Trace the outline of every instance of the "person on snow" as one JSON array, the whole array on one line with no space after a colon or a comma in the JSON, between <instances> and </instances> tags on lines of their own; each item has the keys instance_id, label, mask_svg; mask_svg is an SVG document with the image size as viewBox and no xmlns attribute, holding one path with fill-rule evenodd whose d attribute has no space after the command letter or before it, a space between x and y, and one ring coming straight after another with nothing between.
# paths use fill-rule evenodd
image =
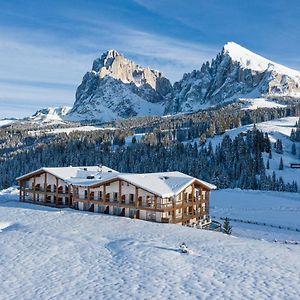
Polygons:
<instances>
[{"instance_id":1,"label":"person on snow","mask_svg":"<svg viewBox=\"0 0 300 300\"><path fill-rule=\"evenodd\" d=\"M183 243L185 242L181 243L179 247L182 254L183 253L190 253L190 251L185 243Z\"/></svg>"}]
</instances>

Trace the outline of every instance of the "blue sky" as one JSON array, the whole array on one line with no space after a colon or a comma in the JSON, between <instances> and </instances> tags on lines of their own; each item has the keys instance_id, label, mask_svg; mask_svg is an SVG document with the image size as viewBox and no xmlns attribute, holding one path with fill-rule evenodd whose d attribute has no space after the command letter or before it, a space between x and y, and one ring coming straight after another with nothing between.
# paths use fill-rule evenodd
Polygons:
<instances>
[{"instance_id":1,"label":"blue sky","mask_svg":"<svg viewBox=\"0 0 300 300\"><path fill-rule=\"evenodd\" d=\"M90 70L93 59L108 49L116 49L138 63L161 71L174 82L180 79L183 73L199 68L203 62L214 57L227 41L234 41L249 49L273 60L293 68L300 69L300 1L262 1L258 0L246 1L223 1L219 0L203 1L199 0L171 1L137 0L133 1L125 0L96 1L88 0L59 1L0 0L0 118L16 116L20 117L30 115L38 109L51 106L72 105L76 89L86 71Z\"/></svg>"}]
</instances>

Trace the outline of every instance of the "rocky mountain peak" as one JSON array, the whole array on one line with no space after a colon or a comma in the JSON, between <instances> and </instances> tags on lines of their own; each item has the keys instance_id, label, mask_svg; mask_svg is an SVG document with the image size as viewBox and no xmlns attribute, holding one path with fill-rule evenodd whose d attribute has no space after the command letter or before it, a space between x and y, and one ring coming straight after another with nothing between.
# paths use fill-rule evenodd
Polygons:
<instances>
[{"instance_id":1,"label":"rocky mountain peak","mask_svg":"<svg viewBox=\"0 0 300 300\"><path fill-rule=\"evenodd\" d=\"M190 73L184 74L182 79L174 84L174 94L167 106L167 113L192 112L204 108L230 101L235 101L241 98L278 97L292 96L300 98L300 72L286 67L265 58L241 46L234 42L228 42L212 61L204 63L200 70L195 70Z\"/></svg>"},{"instance_id":2,"label":"rocky mountain peak","mask_svg":"<svg viewBox=\"0 0 300 300\"><path fill-rule=\"evenodd\" d=\"M148 67L143 67L137 64L133 61L126 58L116 50L109 50L103 54L100 58L95 59L93 63L92 70L94 72L101 78L108 76L118 79L127 84L133 83L138 87L142 86L146 84L150 85L154 90L161 89L161 84L162 80L167 85L170 90L171 85L167 83L161 72L153 70ZM161 92L165 91L158 91Z\"/></svg>"},{"instance_id":3,"label":"rocky mountain peak","mask_svg":"<svg viewBox=\"0 0 300 300\"><path fill-rule=\"evenodd\" d=\"M95 59L93 63L92 70L96 72L100 72L99 71L102 67L109 68L117 56L122 56L119 52L113 49L112 49L103 53L100 58Z\"/></svg>"},{"instance_id":4,"label":"rocky mountain peak","mask_svg":"<svg viewBox=\"0 0 300 300\"><path fill-rule=\"evenodd\" d=\"M73 107L71 111L67 116L71 119L97 119L105 121L115 119L154 114L162 115L164 111L164 106L166 101L166 97L172 90L172 86L168 79L163 76L161 72L153 70L148 67L142 67L115 50L109 50L101 55L101 57L94 60L92 70L86 73L81 83L76 92L76 99Z\"/></svg>"}]
</instances>

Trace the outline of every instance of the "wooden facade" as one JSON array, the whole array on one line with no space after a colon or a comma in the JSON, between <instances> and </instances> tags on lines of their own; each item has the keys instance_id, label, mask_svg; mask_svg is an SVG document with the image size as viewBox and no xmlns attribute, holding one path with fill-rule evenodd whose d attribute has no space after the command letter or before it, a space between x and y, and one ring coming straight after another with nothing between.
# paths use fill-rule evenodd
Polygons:
<instances>
[{"instance_id":1,"label":"wooden facade","mask_svg":"<svg viewBox=\"0 0 300 300\"><path fill-rule=\"evenodd\" d=\"M83 186L70 184L54 175L43 171L19 178L20 194L20 201L28 202L56 207L69 207L77 209L123 216L151 221L166 223L188 224L192 222L206 224L210 222L209 213L210 189L206 186L196 179L177 194L171 197L163 197L148 190L141 186L116 178L98 184L87 186Z\"/></svg>"}]
</instances>

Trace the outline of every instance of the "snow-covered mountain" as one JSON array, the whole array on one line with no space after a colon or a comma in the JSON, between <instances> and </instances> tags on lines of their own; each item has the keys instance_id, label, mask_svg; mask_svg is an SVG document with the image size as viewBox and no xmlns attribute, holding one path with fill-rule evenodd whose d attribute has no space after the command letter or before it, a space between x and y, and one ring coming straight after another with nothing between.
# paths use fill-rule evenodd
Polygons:
<instances>
[{"instance_id":1,"label":"snow-covered mountain","mask_svg":"<svg viewBox=\"0 0 300 300\"><path fill-rule=\"evenodd\" d=\"M64 123L64 118L71 109L72 108L67 106L63 106L61 107L52 107L46 108L39 110L34 114L30 117L28 119L29 122L40 124L53 124Z\"/></svg>"},{"instance_id":2,"label":"snow-covered mountain","mask_svg":"<svg viewBox=\"0 0 300 300\"><path fill-rule=\"evenodd\" d=\"M99 58L95 59L93 63L92 70L85 74L81 83L76 92L76 99L73 107L67 117L70 120L82 120L86 119L90 120L94 119L104 121L109 121L115 119L127 118L135 116L154 115L162 115L164 111L165 96L171 92L172 88L171 83L163 76L161 72L142 67L141 66L126 58L121 54L114 50L110 50L105 53Z\"/></svg>"},{"instance_id":3,"label":"snow-covered mountain","mask_svg":"<svg viewBox=\"0 0 300 300\"><path fill-rule=\"evenodd\" d=\"M75 102L71 109L67 107L57 108L52 107L37 111L33 116L18 121L46 124L56 124L71 121L96 120L102 122L139 116L154 115L164 115L193 112L213 106L238 100L243 105L243 109L255 109L259 107L283 107L286 103L279 103L277 98L284 97L291 99L300 99L300 72L283 66L254 53L233 42L229 42L225 45L220 53L210 62L203 63L201 69L184 74L183 78L172 86L169 80L158 71L143 67L128 59L115 50L110 50L104 53L101 57L94 60L91 71L86 73L77 89Z\"/></svg>"},{"instance_id":4,"label":"snow-covered mountain","mask_svg":"<svg viewBox=\"0 0 300 300\"><path fill-rule=\"evenodd\" d=\"M0 120L0 128L3 127L10 125L17 124L28 124L45 126L48 125L53 125L69 123L65 120L65 118L67 114L71 109L72 108L67 106L63 106L61 107L50 107L38 110L31 116L20 119L6 119Z\"/></svg>"},{"instance_id":5,"label":"snow-covered mountain","mask_svg":"<svg viewBox=\"0 0 300 300\"><path fill-rule=\"evenodd\" d=\"M169 102L166 108L166 113L191 112L225 102L229 101L233 101L240 98L254 98L282 96L296 97L300 97L300 72L278 64L254 53L233 42L229 42L224 46L222 50L211 63L207 62L203 64L200 70L195 70L190 73L184 74L182 79L174 84L174 89L173 96L169 98Z\"/></svg>"}]
</instances>

